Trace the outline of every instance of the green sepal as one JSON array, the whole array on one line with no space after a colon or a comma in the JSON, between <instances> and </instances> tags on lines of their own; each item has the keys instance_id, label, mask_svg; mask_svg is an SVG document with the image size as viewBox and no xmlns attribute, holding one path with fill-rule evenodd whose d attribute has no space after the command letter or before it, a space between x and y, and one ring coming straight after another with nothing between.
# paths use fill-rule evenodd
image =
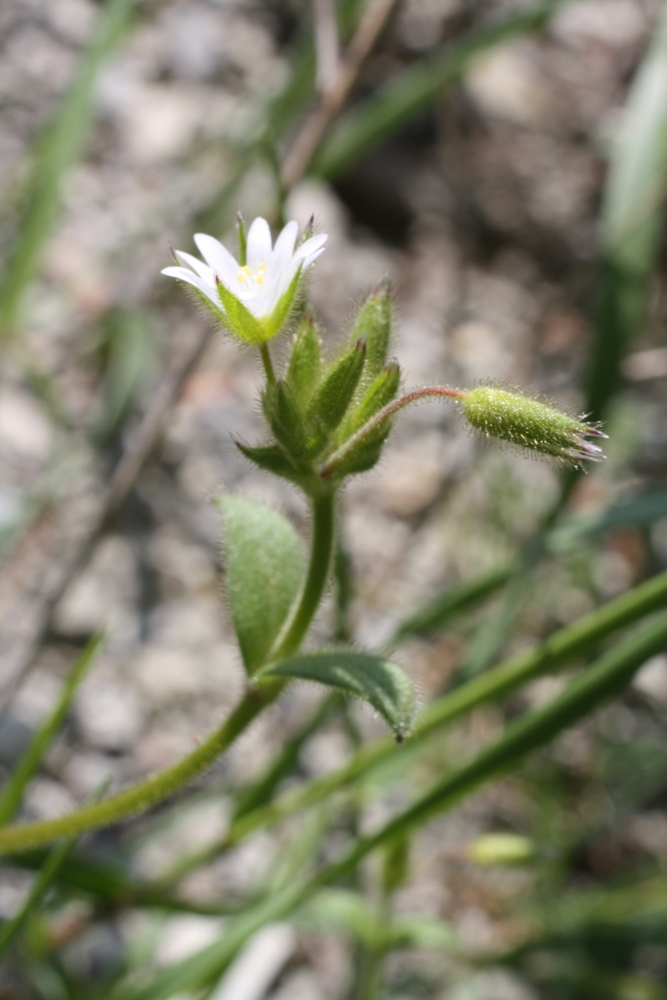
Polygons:
<instances>
[{"instance_id":1,"label":"green sepal","mask_svg":"<svg viewBox=\"0 0 667 1000\"><path fill-rule=\"evenodd\" d=\"M240 211L237 214L237 219L238 257L239 266L244 267L247 263L247 236L244 219Z\"/></svg>"},{"instance_id":2,"label":"green sepal","mask_svg":"<svg viewBox=\"0 0 667 1000\"><path fill-rule=\"evenodd\" d=\"M273 474L290 481L309 492L313 481L313 476L298 470L294 467L280 445L249 446L235 440L236 446L242 454L260 468Z\"/></svg>"},{"instance_id":3,"label":"green sepal","mask_svg":"<svg viewBox=\"0 0 667 1000\"><path fill-rule=\"evenodd\" d=\"M229 324L228 319L221 307L217 308L209 298L197 288L189 284L183 283L186 292L195 298L224 326L229 328Z\"/></svg>"},{"instance_id":4,"label":"green sepal","mask_svg":"<svg viewBox=\"0 0 667 1000\"><path fill-rule=\"evenodd\" d=\"M279 300L271 316L265 319L266 335L265 339L269 339L280 333L291 311L296 304L295 300L301 277L303 267L299 266L288 288L283 294Z\"/></svg>"},{"instance_id":5,"label":"green sepal","mask_svg":"<svg viewBox=\"0 0 667 1000\"><path fill-rule=\"evenodd\" d=\"M388 418L349 451L336 465L330 476L331 479L341 479L347 476L368 471L376 465L382 454L383 446L391 429L391 422Z\"/></svg>"},{"instance_id":6,"label":"green sepal","mask_svg":"<svg viewBox=\"0 0 667 1000\"><path fill-rule=\"evenodd\" d=\"M307 459L309 453L308 444L303 413L290 387L284 380L280 379L275 384L267 386L262 398L264 411L272 431L277 441L281 444L292 461L301 462Z\"/></svg>"},{"instance_id":7,"label":"green sepal","mask_svg":"<svg viewBox=\"0 0 667 1000\"><path fill-rule=\"evenodd\" d=\"M393 362L385 368L374 380L363 395L358 405L348 413L337 433L337 439L341 445L361 428L385 406L395 398L400 386L400 368L397 362Z\"/></svg>"},{"instance_id":8,"label":"green sepal","mask_svg":"<svg viewBox=\"0 0 667 1000\"><path fill-rule=\"evenodd\" d=\"M314 423L320 425L328 431L334 431L345 415L352 400L363 370L367 347L362 339L333 362L329 367L311 400L308 410L308 418Z\"/></svg>"},{"instance_id":9,"label":"green sepal","mask_svg":"<svg viewBox=\"0 0 667 1000\"><path fill-rule=\"evenodd\" d=\"M415 705L414 693L408 677L398 665L381 657L347 650L298 655L262 669L261 676L276 676L309 679L354 694L370 703L392 728L399 740L407 735L414 715Z\"/></svg>"},{"instance_id":10,"label":"green sepal","mask_svg":"<svg viewBox=\"0 0 667 1000\"><path fill-rule=\"evenodd\" d=\"M301 405L305 406L313 394L319 382L321 370L321 344L319 334L312 314L308 312L304 315L294 340L286 377L286 381Z\"/></svg>"},{"instance_id":11,"label":"green sepal","mask_svg":"<svg viewBox=\"0 0 667 1000\"><path fill-rule=\"evenodd\" d=\"M364 379L374 379L386 364L391 334L391 320L392 304L389 283L383 282L365 301L359 311L350 335L350 341L355 342L363 336L367 346Z\"/></svg>"},{"instance_id":12,"label":"green sepal","mask_svg":"<svg viewBox=\"0 0 667 1000\"><path fill-rule=\"evenodd\" d=\"M243 303L226 288L220 280L216 278L216 285L225 313L224 323L230 331L244 341L251 343L263 343L271 337L261 322L245 307Z\"/></svg>"},{"instance_id":13,"label":"green sepal","mask_svg":"<svg viewBox=\"0 0 667 1000\"><path fill-rule=\"evenodd\" d=\"M263 505L236 496L222 496L215 499L223 514L226 570L226 590L232 619L247 673L252 674L263 665L301 587L305 572L305 560L301 542L293 527L281 514Z\"/></svg>"},{"instance_id":14,"label":"green sepal","mask_svg":"<svg viewBox=\"0 0 667 1000\"><path fill-rule=\"evenodd\" d=\"M291 389L284 380L279 380L275 385L267 387L263 396L264 411L274 435L295 467L303 471L309 470L311 460L321 452L327 443L326 431L321 425L305 417Z\"/></svg>"}]
</instances>

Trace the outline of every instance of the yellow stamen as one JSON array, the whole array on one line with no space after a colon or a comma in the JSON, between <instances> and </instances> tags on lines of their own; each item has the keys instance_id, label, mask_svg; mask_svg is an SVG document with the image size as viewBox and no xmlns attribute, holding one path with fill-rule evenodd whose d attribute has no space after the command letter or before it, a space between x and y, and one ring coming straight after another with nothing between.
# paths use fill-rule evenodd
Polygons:
<instances>
[{"instance_id":1,"label":"yellow stamen","mask_svg":"<svg viewBox=\"0 0 667 1000\"><path fill-rule=\"evenodd\" d=\"M241 267L241 270L245 272L246 275L251 276L252 276L252 272L250 267L248 266L250 265L245 265Z\"/></svg>"},{"instance_id":2,"label":"yellow stamen","mask_svg":"<svg viewBox=\"0 0 667 1000\"><path fill-rule=\"evenodd\" d=\"M258 267L258 275L263 274L266 270L266 266L264 263L260 263Z\"/></svg>"},{"instance_id":3,"label":"yellow stamen","mask_svg":"<svg viewBox=\"0 0 667 1000\"><path fill-rule=\"evenodd\" d=\"M243 268L239 268L237 275L237 281L241 283L247 283L247 276L245 271Z\"/></svg>"},{"instance_id":4,"label":"yellow stamen","mask_svg":"<svg viewBox=\"0 0 667 1000\"><path fill-rule=\"evenodd\" d=\"M256 277L256 282L258 285L262 285L264 281L264 276L262 272L259 272L257 278Z\"/></svg>"}]
</instances>

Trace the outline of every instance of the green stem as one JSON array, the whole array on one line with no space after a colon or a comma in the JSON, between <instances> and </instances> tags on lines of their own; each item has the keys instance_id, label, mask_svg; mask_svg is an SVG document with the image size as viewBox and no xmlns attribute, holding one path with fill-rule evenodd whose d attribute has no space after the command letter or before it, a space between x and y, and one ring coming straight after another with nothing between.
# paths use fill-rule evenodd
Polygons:
<instances>
[{"instance_id":1,"label":"green stem","mask_svg":"<svg viewBox=\"0 0 667 1000\"><path fill-rule=\"evenodd\" d=\"M302 594L269 656L269 661L278 661L295 653L300 646L322 598L329 577L335 533L335 495L333 491L328 491L313 499L312 506L313 521L312 528L312 542L310 563Z\"/></svg>"},{"instance_id":2,"label":"green stem","mask_svg":"<svg viewBox=\"0 0 667 1000\"><path fill-rule=\"evenodd\" d=\"M88 805L63 817L0 829L0 853L24 851L64 837L75 837L86 831L108 825L145 810L173 794L194 779L225 751L259 714L278 697L286 684L283 680L266 679L256 681L226 721L193 752L175 765L144 781L101 802ZM314 500L310 564L303 590L295 610L271 654L272 659L280 659L295 652L299 648L322 598L328 578L334 535L335 496L331 492Z\"/></svg>"},{"instance_id":3,"label":"green stem","mask_svg":"<svg viewBox=\"0 0 667 1000\"><path fill-rule=\"evenodd\" d=\"M445 398L460 401L465 398L467 392L448 387L434 386L412 391L387 404L372 417L327 459L325 463L319 471L320 476L325 480L333 477L342 461L360 444L394 414L405 407L426 398Z\"/></svg>"},{"instance_id":4,"label":"green stem","mask_svg":"<svg viewBox=\"0 0 667 1000\"><path fill-rule=\"evenodd\" d=\"M259 348L260 355L264 368L268 385L273 386L276 384L276 379L274 370L269 350L267 343L260 343Z\"/></svg>"}]
</instances>

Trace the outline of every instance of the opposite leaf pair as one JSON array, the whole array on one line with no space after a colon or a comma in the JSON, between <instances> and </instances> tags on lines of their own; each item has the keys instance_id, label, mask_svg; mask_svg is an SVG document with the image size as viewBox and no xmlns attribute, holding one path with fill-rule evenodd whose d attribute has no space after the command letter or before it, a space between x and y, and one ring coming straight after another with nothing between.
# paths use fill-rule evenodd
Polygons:
<instances>
[{"instance_id":1,"label":"opposite leaf pair","mask_svg":"<svg viewBox=\"0 0 667 1000\"><path fill-rule=\"evenodd\" d=\"M272 651L278 647L281 633L297 600L305 578L305 558L300 540L291 524L279 513L260 504L234 496L223 496L216 499L223 516L225 543L227 599L246 670L253 678L298 678L315 681L358 696L370 703L393 729L397 739L401 739L408 733L414 710L414 698L410 682L400 667L380 657L351 651L339 650L292 656L272 663Z\"/></svg>"}]
</instances>

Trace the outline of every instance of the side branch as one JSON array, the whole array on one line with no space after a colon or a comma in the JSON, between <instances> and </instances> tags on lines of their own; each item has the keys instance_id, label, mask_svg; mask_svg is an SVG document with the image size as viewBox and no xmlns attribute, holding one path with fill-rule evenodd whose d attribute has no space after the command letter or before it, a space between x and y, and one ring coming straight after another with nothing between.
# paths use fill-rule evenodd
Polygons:
<instances>
[{"instance_id":1,"label":"side branch","mask_svg":"<svg viewBox=\"0 0 667 1000\"><path fill-rule=\"evenodd\" d=\"M444 397L459 400L465 399L466 392L448 387L427 387L422 389L415 390L393 401L380 410L362 427L353 435L335 452L330 456L320 470L320 474L323 479L329 479L335 475L337 467L350 453L356 446L360 444L389 418L406 406L425 398L433 397L440 398Z\"/></svg>"}]
</instances>

